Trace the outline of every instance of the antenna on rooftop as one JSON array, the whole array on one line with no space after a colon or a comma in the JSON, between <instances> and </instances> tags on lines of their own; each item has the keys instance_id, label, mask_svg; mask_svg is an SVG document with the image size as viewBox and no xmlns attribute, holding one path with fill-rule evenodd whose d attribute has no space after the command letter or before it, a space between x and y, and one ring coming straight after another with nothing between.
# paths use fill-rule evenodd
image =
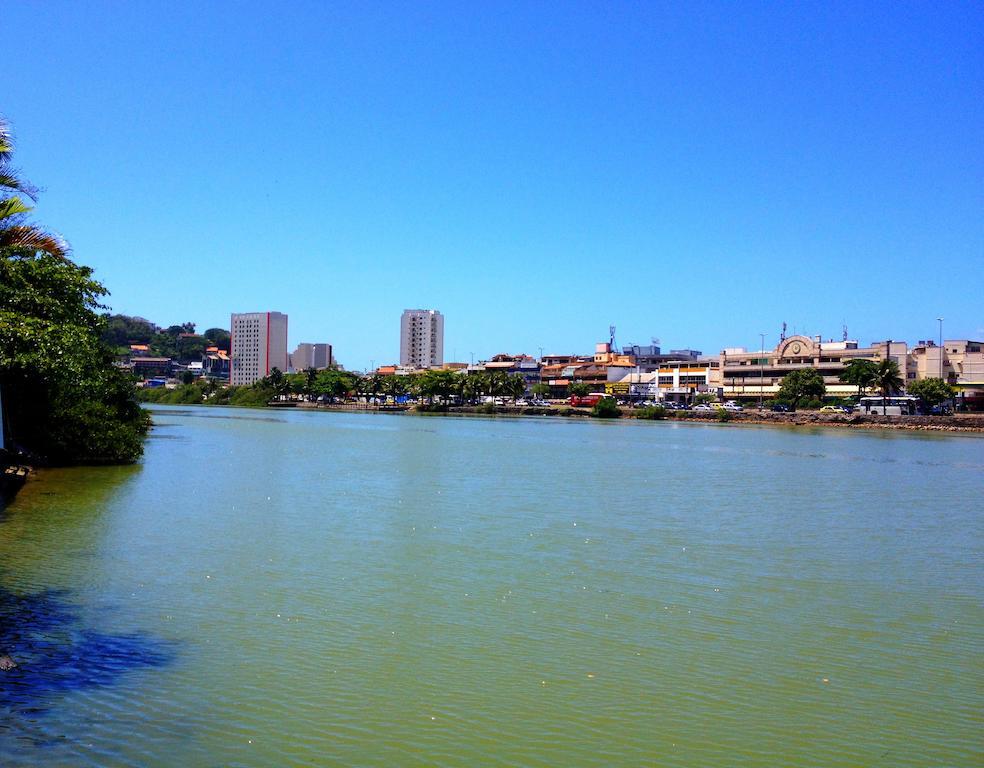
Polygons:
<instances>
[{"instance_id":1,"label":"antenna on rooftop","mask_svg":"<svg viewBox=\"0 0 984 768\"><path fill-rule=\"evenodd\" d=\"M780 338L780 342L785 341L786 337L787 327L787 323L783 320Z\"/></svg>"},{"instance_id":2,"label":"antenna on rooftop","mask_svg":"<svg viewBox=\"0 0 984 768\"><path fill-rule=\"evenodd\" d=\"M610 339L610 351L617 353L617 349L615 336L616 326L614 325L609 325Z\"/></svg>"},{"instance_id":3,"label":"antenna on rooftop","mask_svg":"<svg viewBox=\"0 0 984 768\"><path fill-rule=\"evenodd\" d=\"M845 322L842 326L842 340L846 342L848 339L848 328Z\"/></svg>"},{"instance_id":4,"label":"antenna on rooftop","mask_svg":"<svg viewBox=\"0 0 984 768\"><path fill-rule=\"evenodd\" d=\"M651 345L655 347L660 345L660 338L658 337L651 337Z\"/></svg>"}]
</instances>

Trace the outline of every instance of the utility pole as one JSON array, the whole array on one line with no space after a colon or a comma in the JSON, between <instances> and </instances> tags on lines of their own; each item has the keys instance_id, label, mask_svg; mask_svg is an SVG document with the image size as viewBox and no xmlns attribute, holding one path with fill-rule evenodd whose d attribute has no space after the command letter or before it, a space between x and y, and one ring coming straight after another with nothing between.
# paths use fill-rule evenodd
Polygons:
<instances>
[{"instance_id":1,"label":"utility pole","mask_svg":"<svg viewBox=\"0 0 984 768\"><path fill-rule=\"evenodd\" d=\"M761 341L760 346L760 355L759 359L760 367L760 388L759 409L761 410L763 406L764 382L764 333L760 333L760 337Z\"/></svg>"},{"instance_id":2,"label":"utility pole","mask_svg":"<svg viewBox=\"0 0 984 768\"><path fill-rule=\"evenodd\" d=\"M939 317L937 318L939 325L939 376L942 381L943 377L943 357L944 353L943 344L943 336L942 329L944 317Z\"/></svg>"}]
</instances>

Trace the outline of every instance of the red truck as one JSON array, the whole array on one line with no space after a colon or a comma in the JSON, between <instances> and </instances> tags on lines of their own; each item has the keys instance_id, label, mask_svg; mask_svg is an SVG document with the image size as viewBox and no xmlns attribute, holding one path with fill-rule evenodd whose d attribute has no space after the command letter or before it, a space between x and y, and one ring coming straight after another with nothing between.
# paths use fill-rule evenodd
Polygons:
<instances>
[{"instance_id":1,"label":"red truck","mask_svg":"<svg viewBox=\"0 0 984 768\"><path fill-rule=\"evenodd\" d=\"M584 396L580 396L574 395L570 397L569 402L571 406L578 407L593 407L601 400L612 396L600 393L592 393Z\"/></svg>"}]
</instances>

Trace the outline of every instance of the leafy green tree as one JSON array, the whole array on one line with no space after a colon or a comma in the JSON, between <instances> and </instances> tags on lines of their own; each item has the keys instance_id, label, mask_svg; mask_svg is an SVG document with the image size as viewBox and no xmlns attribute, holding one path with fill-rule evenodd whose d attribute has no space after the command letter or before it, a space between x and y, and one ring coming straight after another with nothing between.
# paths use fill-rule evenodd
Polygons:
<instances>
[{"instance_id":1,"label":"leafy green tree","mask_svg":"<svg viewBox=\"0 0 984 768\"><path fill-rule=\"evenodd\" d=\"M361 394L373 399L377 399L379 394L383 388L383 378L379 375L375 373L362 377L357 388Z\"/></svg>"},{"instance_id":2,"label":"leafy green tree","mask_svg":"<svg viewBox=\"0 0 984 768\"><path fill-rule=\"evenodd\" d=\"M897 361L891 358L878 361L873 384L881 393L883 400L883 415L887 415L887 399L903 389L904 383Z\"/></svg>"},{"instance_id":3,"label":"leafy green tree","mask_svg":"<svg viewBox=\"0 0 984 768\"><path fill-rule=\"evenodd\" d=\"M452 395L458 390L458 380L461 376L452 370L437 370L435 371L428 371L421 375L421 386L429 398L438 397L442 402L447 403Z\"/></svg>"},{"instance_id":4,"label":"leafy green tree","mask_svg":"<svg viewBox=\"0 0 984 768\"><path fill-rule=\"evenodd\" d=\"M286 375L277 367L273 367L268 376L264 377L260 382L262 388L268 388L272 390L275 396L283 396L289 393L290 389L290 382Z\"/></svg>"},{"instance_id":5,"label":"leafy green tree","mask_svg":"<svg viewBox=\"0 0 984 768\"><path fill-rule=\"evenodd\" d=\"M358 377L350 373L333 369L318 371L314 379L312 393L321 396L325 396L332 404L335 399L355 390Z\"/></svg>"},{"instance_id":6,"label":"leafy green tree","mask_svg":"<svg viewBox=\"0 0 984 768\"><path fill-rule=\"evenodd\" d=\"M34 200L37 191L10 166L13 145L8 124L0 120L0 396L3 402L6 435L11 443L53 464L134 462L142 452L143 439L149 427L149 417L137 405L132 378L113 364L113 352L100 339L106 325L98 312L105 309L98 301L107 292L92 276L92 270L71 262L67 243L26 219L32 208L24 199Z\"/></svg>"},{"instance_id":7,"label":"leafy green tree","mask_svg":"<svg viewBox=\"0 0 984 768\"><path fill-rule=\"evenodd\" d=\"M288 388L290 394L301 396L310 394L308 387L306 375L303 373L287 374Z\"/></svg>"},{"instance_id":8,"label":"leafy green tree","mask_svg":"<svg viewBox=\"0 0 984 768\"><path fill-rule=\"evenodd\" d=\"M823 378L819 371L813 368L804 368L791 371L783 377L778 394L779 399L789 403L791 410L795 411L798 404L803 398L822 398L826 390Z\"/></svg>"},{"instance_id":9,"label":"leafy green tree","mask_svg":"<svg viewBox=\"0 0 984 768\"><path fill-rule=\"evenodd\" d=\"M394 398L400 397L406 394L410 390L410 386L413 382L414 377L408 376L387 375L383 378L382 389L385 394Z\"/></svg>"},{"instance_id":10,"label":"leafy green tree","mask_svg":"<svg viewBox=\"0 0 984 768\"><path fill-rule=\"evenodd\" d=\"M568 385L568 394L572 396L583 397L590 393L590 389L589 385L583 382L578 381L572 382Z\"/></svg>"},{"instance_id":11,"label":"leafy green tree","mask_svg":"<svg viewBox=\"0 0 984 768\"><path fill-rule=\"evenodd\" d=\"M435 372L428 370L415 377L413 383L413 391L418 398L427 398L429 403L433 403L434 397L437 395L438 383L435 376Z\"/></svg>"},{"instance_id":12,"label":"leafy green tree","mask_svg":"<svg viewBox=\"0 0 984 768\"><path fill-rule=\"evenodd\" d=\"M206 347L210 345L204 336L190 336L178 337L175 341L175 347L177 360L184 361L199 360L203 357Z\"/></svg>"},{"instance_id":13,"label":"leafy green tree","mask_svg":"<svg viewBox=\"0 0 984 768\"><path fill-rule=\"evenodd\" d=\"M532 386L531 391L533 395L539 398L547 398L550 394L550 389L549 385L543 382L538 382Z\"/></svg>"},{"instance_id":14,"label":"leafy green tree","mask_svg":"<svg viewBox=\"0 0 984 768\"><path fill-rule=\"evenodd\" d=\"M877 364L871 360L858 358L852 360L845 366L844 370L839 376L840 381L853 385L858 387L858 398L862 395L864 391L874 385L877 368Z\"/></svg>"},{"instance_id":15,"label":"leafy green tree","mask_svg":"<svg viewBox=\"0 0 984 768\"><path fill-rule=\"evenodd\" d=\"M912 383L907 388L908 394L915 396L928 406L933 407L952 400L956 396L957 390L940 378L926 378Z\"/></svg>"},{"instance_id":16,"label":"leafy green tree","mask_svg":"<svg viewBox=\"0 0 984 768\"><path fill-rule=\"evenodd\" d=\"M103 314L104 328L101 337L104 343L111 348L128 348L130 344L149 344L158 331L157 326L142 318L116 314Z\"/></svg>"}]
</instances>

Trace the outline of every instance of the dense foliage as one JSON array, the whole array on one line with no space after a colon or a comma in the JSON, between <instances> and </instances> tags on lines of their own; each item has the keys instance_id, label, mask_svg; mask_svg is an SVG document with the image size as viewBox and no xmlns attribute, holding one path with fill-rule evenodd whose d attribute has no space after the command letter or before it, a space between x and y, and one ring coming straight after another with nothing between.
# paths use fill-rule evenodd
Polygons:
<instances>
[{"instance_id":1,"label":"dense foliage","mask_svg":"<svg viewBox=\"0 0 984 768\"><path fill-rule=\"evenodd\" d=\"M877 376L878 364L874 361L862 358L850 360L839 377L842 382L853 385L858 387L858 396L860 397L864 391L874 385Z\"/></svg>"},{"instance_id":2,"label":"dense foliage","mask_svg":"<svg viewBox=\"0 0 984 768\"><path fill-rule=\"evenodd\" d=\"M613 398L606 397L601 399L592 407L591 416L597 418L617 418L621 415L616 402Z\"/></svg>"},{"instance_id":3,"label":"dense foliage","mask_svg":"<svg viewBox=\"0 0 984 768\"><path fill-rule=\"evenodd\" d=\"M12 147L8 126L0 121L0 386L6 437L12 445L50 463L129 462L140 456L149 420L136 403L131 378L113 365L112 352L100 341L104 323L97 311L103 308L98 301L107 291L92 278L92 270L70 261L67 243L28 221L27 215L32 209L21 196L34 199L34 190L9 166Z\"/></svg>"},{"instance_id":4,"label":"dense foliage","mask_svg":"<svg viewBox=\"0 0 984 768\"><path fill-rule=\"evenodd\" d=\"M931 407L937 406L952 400L956 394L956 389L948 384L942 378L926 378L909 384L907 390L908 394L918 397L922 402Z\"/></svg>"},{"instance_id":5,"label":"dense foliage","mask_svg":"<svg viewBox=\"0 0 984 768\"><path fill-rule=\"evenodd\" d=\"M660 420L666 418L666 409L662 406L646 406L636 410L634 414L636 418L646 420Z\"/></svg>"},{"instance_id":6,"label":"dense foliage","mask_svg":"<svg viewBox=\"0 0 984 768\"><path fill-rule=\"evenodd\" d=\"M796 410L797 405L805 398L822 398L827 390L821 373L813 368L802 368L790 372L783 377L778 394L778 399L782 402L788 403L792 410Z\"/></svg>"},{"instance_id":7,"label":"dense foliage","mask_svg":"<svg viewBox=\"0 0 984 768\"><path fill-rule=\"evenodd\" d=\"M128 352L130 344L143 344L148 346L150 356L170 358L181 361L200 359L207 348L214 346L228 352L230 347L230 333L222 328L210 328L202 334L195 333L196 324L189 322L162 329L146 319L119 314L105 314L104 319L105 323L102 338L106 345L122 353Z\"/></svg>"}]
</instances>

